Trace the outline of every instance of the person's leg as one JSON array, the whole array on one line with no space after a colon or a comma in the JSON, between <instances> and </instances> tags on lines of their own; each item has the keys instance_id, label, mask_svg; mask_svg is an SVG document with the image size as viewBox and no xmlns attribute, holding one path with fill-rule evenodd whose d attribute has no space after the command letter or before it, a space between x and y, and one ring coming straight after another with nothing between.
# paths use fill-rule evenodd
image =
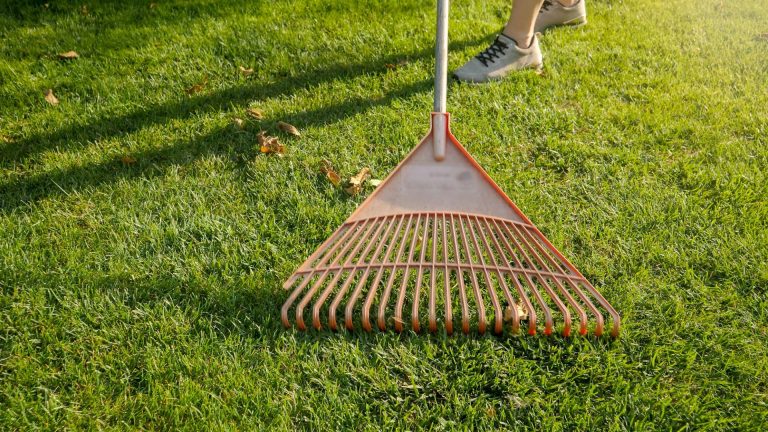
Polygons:
<instances>
[{"instance_id":1,"label":"person's leg","mask_svg":"<svg viewBox=\"0 0 768 432\"><path fill-rule=\"evenodd\" d=\"M532 42L534 34L534 26L538 15L544 0L514 0L512 10L508 21L502 32L502 33L515 41L518 47L525 48L529 47Z\"/></svg>"},{"instance_id":2,"label":"person's leg","mask_svg":"<svg viewBox=\"0 0 768 432\"><path fill-rule=\"evenodd\" d=\"M574 26L579 26L586 23L586 13L585 0L545 0L539 12L535 25L534 32L542 32L551 27L567 25Z\"/></svg>"},{"instance_id":3,"label":"person's leg","mask_svg":"<svg viewBox=\"0 0 768 432\"><path fill-rule=\"evenodd\" d=\"M454 72L454 76L463 81L474 82L485 82L501 78L512 71L530 68L540 68L542 64L542 57L538 42L534 34L534 28L539 10L545 0L514 0L509 21L502 32L489 47L470 60L463 66Z\"/></svg>"},{"instance_id":4,"label":"person's leg","mask_svg":"<svg viewBox=\"0 0 768 432\"><path fill-rule=\"evenodd\" d=\"M514 0L510 17L504 28L491 45L453 73L461 81L484 82L501 78L513 71L529 68L540 68L542 64L542 55L535 34L551 27L565 25L582 25L586 23L586 15L585 0Z\"/></svg>"}]
</instances>

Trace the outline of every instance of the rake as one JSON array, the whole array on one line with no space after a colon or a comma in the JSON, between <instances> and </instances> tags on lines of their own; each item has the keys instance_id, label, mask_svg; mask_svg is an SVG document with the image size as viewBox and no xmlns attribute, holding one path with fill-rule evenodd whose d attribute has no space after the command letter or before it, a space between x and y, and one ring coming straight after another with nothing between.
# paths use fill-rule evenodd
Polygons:
<instances>
[{"instance_id":1,"label":"rake","mask_svg":"<svg viewBox=\"0 0 768 432\"><path fill-rule=\"evenodd\" d=\"M579 334L603 335L608 315L612 321L610 335L618 337L620 315L580 272L547 239L503 192L450 132L449 115L446 111L448 19L448 0L438 0L437 19L435 98L429 133L360 206L284 283L284 288L292 291L281 310L282 323L291 327L290 312L293 307L297 329L306 330L305 313L311 313L311 325L316 329L329 328L354 330L356 321L364 331L393 329L402 333L410 319L410 326L416 333L422 330L421 320L426 317L429 332L437 331L439 322L448 334L453 334L457 310L462 332L467 333L474 327L482 335L490 324L494 334L501 334L505 327L517 334L523 326L533 336L542 322L546 336L561 328L563 336L569 336L577 324ZM494 317L491 325L487 315L489 309Z\"/></svg>"}]
</instances>

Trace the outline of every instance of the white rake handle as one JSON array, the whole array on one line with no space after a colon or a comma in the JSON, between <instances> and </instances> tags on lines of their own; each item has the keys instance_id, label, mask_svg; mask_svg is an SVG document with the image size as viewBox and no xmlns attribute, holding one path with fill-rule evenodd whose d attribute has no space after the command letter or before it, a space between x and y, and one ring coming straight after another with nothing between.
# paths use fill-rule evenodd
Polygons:
<instances>
[{"instance_id":1,"label":"white rake handle","mask_svg":"<svg viewBox=\"0 0 768 432\"><path fill-rule=\"evenodd\" d=\"M434 104L433 109L434 113L446 114L446 108L447 80L448 56L448 28L449 0L438 0L437 5L437 22L435 55L436 59ZM445 147L447 128L447 115L438 115L433 117L433 125L432 123L434 156L435 160L439 161L445 159Z\"/></svg>"}]
</instances>

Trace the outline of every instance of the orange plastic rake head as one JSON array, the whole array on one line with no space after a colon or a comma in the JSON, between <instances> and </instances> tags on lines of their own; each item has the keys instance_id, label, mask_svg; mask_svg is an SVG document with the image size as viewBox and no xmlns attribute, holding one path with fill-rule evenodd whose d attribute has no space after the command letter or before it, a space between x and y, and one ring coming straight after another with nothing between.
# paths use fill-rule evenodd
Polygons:
<instances>
[{"instance_id":1,"label":"orange plastic rake head","mask_svg":"<svg viewBox=\"0 0 768 432\"><path fill-rule=\"evenodd\" d=\"M353 331L356 321L367 332L375 325L382 331L391 328L400 333L409 322L414 331L420 332L425 315L429 332L437 331L439 322L450 335L457 319L461 322L461 330L467 334L473 326L482 334L489 324L488 313L493 316L493 333L501 334L506 325L516 334L522 325L532 336L543 321L543 332L550 336L561 325L563 335L569 336L576 325L580 334L587 334L590 327L597 336L602 334L610 317L610 334L617 337L621 319L614 308L544 236L490 178L449 131L449 115L445 111L447 36L447 0L438 2L438 32L435 106L430 132L349 218L294 273L284 284L284 288L293 290L280 311L284 326L290 327L292 314L299 329L306 330L305 314L311 314L311 325L317 329L328 327L335 330L342 326Z\"/></svg>"}]
</instances>

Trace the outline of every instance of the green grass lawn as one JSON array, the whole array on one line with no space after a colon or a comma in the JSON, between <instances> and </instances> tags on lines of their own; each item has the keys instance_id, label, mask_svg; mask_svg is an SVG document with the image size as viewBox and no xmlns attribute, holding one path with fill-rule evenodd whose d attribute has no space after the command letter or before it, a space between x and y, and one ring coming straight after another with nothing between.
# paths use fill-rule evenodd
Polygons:
<instances>
[{"instance_id":1,"label":"green grass lawn","mask_svg":"<svg viewBox=\"0 0 768 432\"><path fill-rule=\"evenodd\" d=\"M580 29L556 29L542 36L545 73L523 72L491 85L450 84L448 102L456 136L521 208L623 315L621 338L417 335L299 332L282 328L278 310L287 296L280 283L355 209L367 194L349 198L318 173L325 158L345 177L366 166L382 179L427 131L432 95L434 4L420 1L156 1L39 1L4 1L0 15L0 430L120 428L171 429L444 429L633 430L766 429L768 417L768 35L768 8L758 0L588 1L589 25ZM491 41L509 12L509 1L454 1L451 13L451 68L456 68ZM262 129L280 137L289 150L284 157L260 154L255 135ZM281 119L299 127L303 137L293 138L275 129ZM75 49L81 58L62 62L56 54ZM246 116L248 106L264 110L263 121ZM50 87L61 103L49 105L42 94ZM244 78L237 67L254 68L254 74ZM185 90L202 82L202 90L190 95ZM232 124L235 117L246 120L242 130Z\"/></svg>"}]
</instances>

